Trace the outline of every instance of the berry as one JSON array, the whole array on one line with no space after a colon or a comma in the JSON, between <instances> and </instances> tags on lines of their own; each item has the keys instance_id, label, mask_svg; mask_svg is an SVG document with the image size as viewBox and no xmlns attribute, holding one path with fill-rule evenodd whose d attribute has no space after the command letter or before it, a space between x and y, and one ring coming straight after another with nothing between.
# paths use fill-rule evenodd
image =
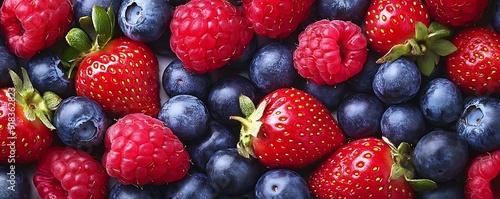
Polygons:
<instances>
[{"instance_id":1,"label":"berry","mask_svg":"<svg viewBox=\"0 0 500 199\"><path fill-rule=\"evenodd\" d=\"M304 31L299 34L299 44L293 54L294 66L302 77L309 79L314 83L320 85L326 84L331 85L345 81L360 72L366 60L368 52L367 49L367 42L365 37L361 32L361 28L355 24L349 21L333 20L331 21L324 19L308 25Z\"/></svg>"},{"instance_id":2,"label":"berry","mask_svg":"<svg viewBox=\"0 0 500 199\"><path fill-rule=\"evenodd\" d=\"M254 35L252 39L249 44L246 45L245 50L242 56L235 60L231 60L224 69L228 70L229 71L245 71L249 69L249 66L253 58L254 54L258 49L258 41L257 36Z\"/></svg>"},{"instance_id":3,"label":"berry","mask_svg":"<svg viewBox=\"0 0 500 199\"><path fill-rule=\"evenodd\" d=\"M391 62L386 62L381 65L374 77L373 82L373 89L376 96L382 101L387 104L397 104L406 102L410 100L417 95L420 88L421 80L421 75L419 70L416 64L411 60L407 58L400 58L396 60Z\"/></svg>"},{"instance_id":4,"label":"berry","mask_svg":"<svg viewBox=\"0 0 500 199\"><path fill-rule=\"evenodd\" d=\"M194 96L202 100L206 100L212 84L210 75L208 73L202 74L197 74L187 70L179 59L175 59L167 65L162 75L162 86L166 93L169 97L173 97L177 95L185 94Z\"/></svg>"},{"instance_id":5,"label":"berry","mask_svg":"<svg viewBox=\"0 0 500 199\"><path fill-rule=\"evenodd\" d=\"M348 88L346 83L339 83L332 86L328 85L322 85L320 86L313 83L309 80L306 80L302 88L305 92L310 94L320 101L328 110L332 111L336 110L343 99L344 96L347 92Z\"/></svg>"},{"instance_id":6,"label":"berry","mask_svg":"<svg viewBox=\"0 0 500 199\"><path fill-rule=\"evenodd\" d=\"M169 128L164 126L162 121L141 113L132 113L121 118L107 129L104 140L106 150L102 158L103 164L109 176L116 178L120 183L128 185L129 184L141 185L150 184L163 184L179 180L186 174L190 167L189 154L184 150L184 146L172 132Z\"/></svg>"},{"instance_id":7,"label":"berry","mask_svg":"<svg viewBox=\"0 0 500 199\"><path fill-rule=\"evenodd\" d=\"M12 82L10 78L9 71L9 70L13 70L16 74L20 74L20 68L18 64L18 58L2 43L4 42L0 42L0 88L8 87L12 86Z\"/></svg>"},{"instance_id":8,"label":"berry","mask_svg":"<svg viewBox=\"0 0 500 199\"><path fill-rule=\"evenodd\" d=\"M340 104L337 110L337 116L338 122L340 127L347 137L357 139L365 137L376 137L380 136L380 126L381 118L385 110L384 104L377 98L375 96L363 93L353 93L345 98Z\"/></svg>"},{"instance_id":9,"label":"berry","mask_svg":"<svg viewBox=\"0 0 500 199\"><path fill-rule=\"evenodd\" d=\"M493 28L497 33L500 33L500 1L492 1L491 4L491 25Z\"/></svg>"},{"instance_id":10,"label":"berry","mask_svg":"<svg viewBox=\"0 0 500 199\"><path fill-rule=\"evenodd\" d=\"M102 143L107 126L107 118L100 105L91 99L83 96L73 96L64 99L59 105L54 114L53 119L53 123L56 128L56 132L61 141L66 145L86 151L91 152L95 148L99 147Z\"/></svg>"},{"instance_id":11,"label":"berry","mask_svg":"<svg viewBox=\"0 0 500 199\"><path fill-rule=\"evenodd\" d=\"M415 145L418 141L425 133L425 120L420 109L412 104L408 103L409 104L402 104L392 105L387 108L384 112L381 118L380 122L380 126L382 135L388 138L393 144L398 145L402 142L406 142L410 144Z\"/></svg>"},{"instance_id":12,"label":"berry","mask_svg":"<svg viewBox=\"0 0 500 199\"><path fill-rule=\"evenodd\" d=\"M91 16L92 12L92 7L95 6L99 6L103 8L108 8L111 4L114 12L116 15L119 10L122 0L72 0L73 7L74 11L74 21L78 22L79 21L81 17L90 16Z\"/></svg>"},{"instance_id":13,"label":"berry","mask_svg":"<svg viewBox=\"0 0 500 199\"><path fill-rule=\"evenodd\" d=\"M278 199L279 198L284 199L288 198L305 199L309 199L310 197L309 189L305 180L305 179L296 172L292 170L284 169L276 169L265 172L259 179L256 184L255 193L255 198L258 199L274 198Z\"/></svg>"},{"instance_id":14,"label":"berry","mask_svg":"<svg viewBox=\"0 0 500 199\"><path fill-rule=\"evenodd\" d=\"M70 0L43 0L34 2L25 0L4 0L0 12L0 26L2 34L4 35L7 47L16 55L23 58L27 58L31 57L41 50L50 47L58 40L63 37L70 28L73 17L73 7Z\"/></svg>"},{"instance_id":15,"label":"berry","mask_svg":"<svg viewBox=\"0 0 500 199\"><path fill-rule=\"evenodd\" d=\"M0 187L2 187L0 190L0 198L5 199L13 198L20 199L29 199L31 191L31 187L27 177L26 168L20 168L13 164L9 165L0 165Z\"/></svg>"},{"instance_id":16,"label":"berry","mask_svg":"<svg viewBox=\"0 0 500 199\"><path fill-rule=\"evenodd\" d=\"M123 0L118 13L118 24L124 35L134 40L139 41L144 43L153 41L159 39L165 31L169 25L171 20L173 11L169 5L168 1L162 0Z\"/></svg>"},{"instance_id":17,"label":"berry","mask_svg":"<svg viewBox=\"0 0 500 199\"><path fill-rule=\"evenodd\" d=\"M500 99L493 97L488 97L484 96L482 97L473 97L466 103L461 114L460 115L456 124L456 131L461 138L467 141L469 148L477 152L487 152L500 149L500 135L497 133L500 128Z\"/></svg>"},{"instance_id":18,"label":"berry","mask_svg":"<svg viewBox=\"0 0 500 199\"><path fill-rule=\"evenodd\" d=\"M466 199L489 198L498 198L500 195L495 187L497 187L498 183L497 181L500 170L500 150L496 150L489 152L480 154L475 157L470 161L466 172L467 178L465 182L464 191L465 197Z\"/></svg>"},{"instance_id":19,"label":"berry","mask_svg":"<svg viewBox=\"0 0 500 199\"><path fill-rule=\"evenodd\" d=\"M60 147L54 146L40 160L36 167L36 172L33 178L33 184L41 198L100 198L104 199L106 194L108 179L104 169L100 163L87 153L83 151L69 147Z\"/></svg>"},{"instance_id":20,"label":"berry","mask_svg":"<svg viewBox=\"0 0 500 199\"><path fill-rule=\"evenodd\" d=\"M196 199L217 198L218 192L214 189L210 183L206 174L196 171L190 171L185 177L178 181L168 184L164 198L185 198Z\"/></svg>"},{"instance_id":21,"label":"berry","mask_svg":"<svg viewBox=\"0 0 500 199\"><path fill-rule=\"evenodd\" d=\"M170 46L177 56L188 70L198 73L204 73L212 71L225 65L231 60L237 60L244 52L245 46L250 42L253 36L253 30L250 24L242 15L238 8L225 0L192 0L184 4L176 7L170 25L172 32L170 40Z\"/></svg>"},{"instance_id":22,"label":"berry","mask_svg":"<svg viewBox=\"0 0 500 199\"><path fill-rule=\"evenodd\" d=\"M455 27L467 25L479 20L483 16L484 12L490 1L491 0L471 0L459 1L461 2L450 0L446 1L440 0L425 0L426 7L427 7L430 15L433 19L444 25L449 26Z\"/></svg>"},{"instance_id":23,"label":"berry","mask_svg":"<svg viewBox=\"0 0 500 199\"><path fill-rule=\"evenodd\" d=\"M374 93L373 88L373 80L375 75L380 67L380 64L376 63L377 58L378 60L378 55L373 52L374 51L369 51L367 59L364 65L362 70L357 74L349 79L348 81L348 85L354 90L358 92L363 92L368 94L372 94Z\"/></svg>"},{"instance_id":24,"label":"berry","mask_svg":"<svg viewBox=\"0 0 500 199\"><path fill-rule=\"evenodd\" d=\"M424 86L420 95L420 100L419 107L422 111L423 115L427 121L434 125L442 127L447 127L455 124L462 111L463 105L463 98L462 93L459 88L448 79L444 78L438 78L431 80L428 84Z\"/></svg>"},{"instance_id":25,"label":"berry","mask_svg":"<svg viewBox=\"0 0 500 199\"><path fill-rule=\"evenodd\" d=\"M306 20L311 6L314 2L314 0L304 0L300 1L292 0L266 0L262 1L258 0L242 0L242 7L244 15L250 22L257 34L274 39L279 38L284 38L290 35L295 30L296 30L300 23Z\"/></svg>"},{"instance_id":26,"label":"berry","mask_svg":"<svg viewBox=\"0 0 500 199\"><path fill-rule=\"evenodd\" d=\"M462 183L455 180L450 180L445 182L437 183L437 188L429 191L424 191L419 193L419 198L422 199L444 199L448 198L459 199L465 199L464 192L464 186Z\"/></svg>"},{"instance_id":27,"label":"berry","mask_svg":"<svg viewBox=\"0 0 500 199\"><path fill-rule=\"evenodd\" d=\"M113 185L113 186L109 192L109 199L117 199L132 198L151 199L155 199L162 198L162 187L164 190L164 186L147 184L139 187L135 185L125 185L118 182L117 183Z\"/></svg>"},{"instance_id":28,"label":"berry","mask_svg":"<svg viewBox=\"0 0 500 199\"><path fill-rule=\"evenodd\" d=\"M316 5L317 11L322 18L327 18L332 20L337 19L337 20L352 21L355 23L357 23L364 19L367 10L370 4L370 0L353 0L349 1L329 0L317 0Z\"/></svg>"}]
</instances>

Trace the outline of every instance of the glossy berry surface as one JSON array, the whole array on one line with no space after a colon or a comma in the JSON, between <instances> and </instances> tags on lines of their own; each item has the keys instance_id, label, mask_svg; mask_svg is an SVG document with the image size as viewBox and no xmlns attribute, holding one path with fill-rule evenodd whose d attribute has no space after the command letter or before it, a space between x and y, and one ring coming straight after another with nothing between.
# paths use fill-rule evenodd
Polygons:
<instances>
[{"instance_id":1,"label":"glossy berry surface","mask_svg":"<svg viewBox=\"0 0 500 199\"><path fill-rule=\"evenodd\" d=\"M416 63L411 60L407 58L400 58L392 62L386 62L381 65L374 77L373 82L373 89L376 96L386 104L396 104L406 102L416 96L420 88L421 79L421 75Z\"/></svg>"},{"instance_id":2,"label":"glossy berry surface","mask_svg":"<svg viewBox=\"0 0 500 199\"><path fill-rule=\"evenodd\" d=\"M206 100L211 87L211 78L209 74L198 74L187 70L179 59L175 59L168 64L164 71L162 75L162 86L166 93L169 97L173 97L176 95L185 94L194 96L202 100Z\"/></svg>"},{"instance_id":3,"label":"glossy berry surface","mask_svg":"<svg viewBox=\"0 0 500 199\"><path fill-rule=\"evenodd\" d=\"M18 57L13 54L5 45L3 42L0 42L0 87L3 87L12 86L12 82L10 80L9 70L13 70L18 74L20 74L20 70L18 64Z\"/></svg>"},{"instance_id":4,"label":"glossy berry surface","mask_svg":"<svg viewBox=\"0 0 500 199\"><path fill-rule=\"evenodd\" d=\"M381 118L380 122L380 126L382 135L388 138L393 143L397 146L402 142L406 142L412 144L416 144L420 138L424 135L425 131L425 120L419 108L411 104L398 104L389 106L384 112Z\"/></svg>"},{"instance_id":5,"label":"glossy berry surface","mask_svg":"<svg viewBox=\"0 0 500 199\"><path fill-rule=\"evenodd\" d=\"M369 0L353 0L349 1L327 0L317 0L316 5L317 11L322 18L327 18L332 20L335 19L339 20L352 21L356 23L360 22L364 17L369 6L371 1Z\"/></svg>"},{"instance_id":6,"label":"glossy berry surface","mask_svg":"<svg viewBox=\"0 0 500 199\"><path fill-rule=\"evenodd\" d=\"M273 169L275 170L270 170L263 174L256 183L255 194L255 199L264 199L268 198L283 199L291 198L304 199L309 199L310 197L309 189L305 180L305 179L296 172L292 170L284 169Z\"/></svg>"},{"instance_id":7,"label":"glossy berry surface","mask_svg":"<svg viewBox=\"0 0 500 199\"><path fill-rule=\"evenodd\" d=\"M99 6L105 9L106 9L111 5L113 6L113 10L115 14L117 14L119 10L122 0L72 0L73 7L74 11L74 20L78 21L81 17L87 16L91 16L92 12L92 7L95 6Z\"/></svg>"},{"instance_id":8,"label":"glossy berry surface","mask_svg":"<svg viewBox=\"0 0 500 199\"><path fill-rule=\"evenodd\" d=\"M196 171L190 171L185 177L178 181L168 184L165 193L164 198L168 199L183 198L198 199L213 198L217 198L218 192L213 188L208 179L208 176L204 173Z\"/></svg>"},{"instance_id":9,"label":"glossy berry surface","mask_svg":"<svg viewBox=\"0 0 500 199\"><path fill-rule=\"evenodd\" d=\"M112 186L109 192L109 199L119 199L130 198L153 199L162 198L163 194L162 188L164 188L164 186L154 185L149 185L151 184L140 186L140 187L132 185L125 185L118 182Z\"/></svg>"},{"instance_id":10,"label":"glossy berry surface","mask_svg":"<svg viewBox=\"0 0 500 199\"><path fill-rule=\"evenodd\" d=\"M167 28L172 17L172 10L168 2L163 0L123 0L120 6L120 10L117 14L118 24L123 33L128 37L134 40L144 42L150 42L160 38Z\"/></svg>"},{"instance_id":11,"label":"glossy berry surface","mask_svg":"<svg viewBox=\"0 0 500 199\"><path fill-rule=\"evenodd\" d=\"M344 99L340 104L338 108L337 113L338 122L340 127L346 135L348 137L357 139L365 137L380 136L380 124L381 118L385 110L384 104L375 96L363 93L354 93Z\"/></svg>"},{"instance_id":12,"label":"glossy berry surface","mask_svg":"<svg viewBox=\"0 0 500 199\"><path fill-rule=\"evenodd\" d=\"M464 184L455 180L449 180L449 181L437 183L437 188L419 193L419 198L422 199L444 199L448 198L459 199L465 199L464 192Z\"/></svg>"},{"instance_id":13,"label":"glossy berry surface","mask_svg":"<svg viewBox=\"0 0 500 199\"><path fill-rule=\"evenodd\" d=\"M348 87L346 83L339 83L332 86L328 85L319 85L315 84L308 80L306 80L304 84L302 89L306 92L310 94L320 101L328 110L333 111L337 109L339 105L343 100L344 95L347 93Z\"/></svg>"},{"instance_id":14,"label":"glossy berry surface","mask_svg":"<svg viewBox=\"0 0 500 199\"><path fill-rule=\"evenodd\" d=\"M500 150L497 150L489 152L480 154L473 158L470 162L467 169L466 173L469 178L465 181L464 192L466 199L485 198L498 198L500 194L499 190L495 188L498 183L498 177L500 170Z\"/></svg>"},{"instance_id":15,"label":"glossy berry surface","mask_svg":"<svg viewBox=\"0 0 500 199\"><path fill-rule=\"evenodd\" d=\"M431 17L442 24L449 26L456 27L468 25L481 19L485 12L490 0L468 0L459 2L457 1L449 1L429 0L425 0L425 6L426 4L428 9Z\"/></svg>"},{"instance_id":16,"label":"glossy berry surface","mask_svg":"<svg viewBox=\"0 0 500 199\"><path fill-rule=\"evenodd\" d=\"M463 95L459 88L448 79L442 78L437 78L432 80L426 85L424 87L420 96L420 101L419 106L426 120L431 123L438 126L445 127L454 124L460 115L462 111L463 105Z\"/></svg>"},{"instance_id":17,"label":"glossy berry surface","mask_svg":"<svg viewBox=\"0 0 500 199\"><path fill-rule=\"evenodd\" d=\"M379 57L379 55L378 55L372 51L369 51L367 59L364 65L363 64L363 69L357 74L348 80L348 84L353 90L370 94L374 94L373 87L373 81L374 77L378 70L380 66L381 65L376 63L376 62Z\"/></svg>"},{"instance_id":18,"label":"glossy berry surface","mask_svg":"<svg viewBox=\"0 0 500 199\"><path fill-rule=\"evenodd\" d=\"M29 183L27 174L25 168L22 168L13 164L7 165L0 165L0 198L5 199L13 198L20 199L29 199L30 194L32 190Z\"/></svg>"}]
</instances>

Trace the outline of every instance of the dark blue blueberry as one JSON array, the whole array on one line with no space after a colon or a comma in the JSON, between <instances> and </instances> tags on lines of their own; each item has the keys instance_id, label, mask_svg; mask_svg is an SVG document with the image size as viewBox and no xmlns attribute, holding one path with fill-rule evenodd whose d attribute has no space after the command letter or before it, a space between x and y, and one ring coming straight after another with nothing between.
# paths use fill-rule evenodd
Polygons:
<instances>
[{"instance_id":1,"label":"dark blue blueberry","mask_svg":"<svg viewBox=\"0 0 500 199\"><path fill-rule=\"evenodd\" d=\"M182 94L192 95L204 101L207 99L210 90L211 84L211 78L209 73L201 74L194 73L185 69L184 65L182 63L179 59L174 59L165 69L162 76L162 84L163 88L168 96L171 97Z\"/></svg>"},{"instance_id":2,"label":"dark blue blueberry","mask_svg":"<svg viewBox=\"0 0 500 199\"><path fill-rule=\"evenodd\" d=\"M406 142L410 144L416 144L421 137L425 134L425 120L419 108L411 104L398 104L396 105L392 105L387 108L383 114L381 120L381 131L382 135L386 137L390 140L397 146L402 142Z\"/></svg>"},{"instance_id":3,"label":"dark blue blueberry","mask_svg":"<svg viewBox=\"0 0 500 199\"><path fill-rule=\"evenodd\" d=\"M273 42L260 48L255 54L250 64L249 73L249 78L256 86L260 90L265 93L269 93L279 88L290 87L293 83L298 74L293 64L293 55L292 51L281 43Z\"/></svg>"},{"instance_id":4,"label":"dark blue blueberry","mask_svg":"<svg viewBox=\"0 0 500 199\"><path fill-rule=\"evenodd\" d=\"M380 56L373 51L369 51L367 59L361 71L357 74L349 79L348 82L349 86L355 90L355 91L362 92L370 94L373 94L373 81L374 77L378 70L381 64L377 64L376 61Z\"/></svg>"},{"instance_id":5,"label":"dark blue blueberry","mask_svg":"<svg viewBox=\"0 0 500 199\"><path fill-rule=\"evenodd\" d=\"M343 99L344 96L347 90L347 87L345 83L339 83L332 86L328 85L323 85L319 86L315 84L308 80L306 80L303 87L303 90L308 93L312 95L320 101L328 110L332 111L336 110Z\"/></svg>"},{"instance_id":6,"label":"dark blue blueberry","mask_svg":"<svg viewBox=\"0 0 500 199\"><path fill-rule=\"evenodd\" d=\"M175 7L176 6L182 5L190 1L188 0L168 0L170 4L170 5Z\"/></svg>"},{"instance_id":7,"label":"dark blue blueberry","mask_svg":"<svg viewBox=\"0 0 500 199\"><path fill-rule=\"evenodd\" d=\"M178 181L168 184L164 199L185 199L183 198L190 199L206 199L215 198L218 194L217 192L211 185L206 174L201 172L195 171L190 171L187 175Z\"/></svg>"},{"instance_id":8,"label":"dark blue blueberry","mask_svg":"<svg viewBox=\"0 0 500 199\"><path fill-rule=\"evenodd\" d=\"M223 149L218 151L211 157L206 166L206 171L209 180L213 187L221 193L227 195L244 195L253 191L258 180L262 174L263 169L260 163L254 158L246 158L240 155L239 154L236 148L229 148L227 149Z\"/></svg>"},{"instance_id":9,"label":"dark blue blueberry","mask_svg":"<svg viewBox=\"0 0 500 199\"><path fill-rule=\"evenodd\" d=\"M333 0L319 0L316 2L318 13L322 18L335 19L339 20L352 21L356 23L360 22L364 17L369 6L371 1L369 0L351 0L347 1Z\"/></svg>"},{"instance_id":10,"label":"dark blue blueberry","mask_svg":"<svg viewBox=\"0 0 500 199\"><path fill-rule=\"evenodd\" d=\"M110 189L109 194L109 199L158 199L163 197L162 189L164 189L164 186L148 184L139 186L131 185L125 185L118 182Z\"/></svg>"},{"instance_id":11,"label":"dark blue blueberry","mask_svg":"<svg viewBox=\"0 0 500 199\"><path fill-rule=\"evenodd\" d=\"M204 135L188 143L186 148L188 152L195 167L199 170L205 172L207 163L212 155L219 150L230 148L234 148L236 145L238 140L235 134L231 130L230 128L226 126L215 120L210 120L207 131Z\"/></svg>"},{"instance_id":12,"label":"dark blue blueberry","mask_svg":"<svg viewBox=\"0 0 500 199\"><path fill-rule=\"evenodd\" d=\"M0 88L9 87L7 86L12 86L11 76L10 78L9 70L13 70L17 74L21 74L19 65L18 64L18 58L5 46L3 42L0 42Z\"/></svg>"},{"instance_id":13,"label":"dark blue blueberry","mask_svg":"<svg viewBox=\"0 0 500 199\"><path fill-rule=\"evenodd\" d=\"M53 116L53 123L56 128L56 132L61 141L66 145L81 149L88 152L92 151L92 149L101 145L104 134L107 128L107 119L105 114L100 105L90 98L83 96L72 96L65 99L60 103Z\"/></svg>"},{"instance_id":14,"label":"dark blue blueberry","mask_svg":"<svg viewBox=\"0 0 500 199\"><path fill-rule=\"evenodd\" d=\"M463 107L463 97L461 92L459 88L452 82L448 79L444 78L437 78L432 80L422 89L422 93L420 97L420 103L419 107L423 114L426 120L430 123L434 125L442 127L446 127L454 123L459 117Z\"/></svg>"},{"instance_id":15,"label":"dark blue blueberry","mask_svg":"<svg viewBox=\"0 0 500 199\"><path fill-rule=\"evenodd\" d=\"M176 56L174 52L172 50L169 44L171 35L172 32L171 32L170 28L167 28L164 32L161 37L155 40L150 42L145 43L154 51L154 52L161 56L172 57L172 58Z\"/></svg>"},{"instance_id":16,"label":"dark blue blueberry","mask_svg":"<svg viewBox=\"0 0 500 199\"><path fill-rule=\"evenodd\" d=\"M164 122L165 125L170 128L173 133L182 141L186 141L194 139L202 136L205 132L207 128L210 117L208 110L203 102L199 99L191 95L176 95L164 103L161 108L158 115L158 119Z\"/></svg>"},{"instance_id":17,"label":"dark blue blueberry","mask_svg":"<svg viewBox=\"0 0 500 199\"><path fill-rule=\"evenodd\" d=\"M382 115L385 111L385 107L383 103L375 96L363 93L354 93L345 98L340 104L337 111L337 117L339 126L348 137L356 139L365 137L380 136L380 123Z\"/></svg>"},{"instance_id":18,"label":"dark blue blueberry","mask_svg":"<svg viewBox=\"0 0 500 199\"><path fill-rule=\"evenodd\" d=\"M255 190L255 199L267 199L271 198L276 199L288 199L292 198L297 199L310 199L310 194L309 189L307 184L303 177L296 172L292 170L286 169L275 169L268 171L261 176L257 182Z\"/></svg>"},{"instance_id":19,"label":"dark blue blueberry","mask_svg":"<svg viewBox=\"0 0 500 199\"><path fill-rule=\"evenodd\" d=\"M74 21L77 22L81 17L86 16L91 16L92 11L92 7L95 5L99 6L107 10L110 5L112 4L115 15L117 14L119 9L122 2L122 0L72 0L73 7L74 11Z\"/></svg>"},{"instance_id":20,"label":"dark blue blueberry","mask_svg":"<svg viewBox=\"0 0 500 199\"><path fill-rule=\"evenodd\" d=\"M216 81L213 85L209 93L207 104L210 112L214 118L223 123L232 126L238 126L241 124L239 122L229 119L230 116L236 116L245 117L241 111L239 103L239 96L244 95L250 98L255 103L257 103L261 95L249 79L241 75L231 75L229 76L225 76Z\"/></svg>"},{"instance_id":21,"label":"dark blue blueberry","mask_svg":"<svg viewBox=\"0 0 500 199\"><path fill-rule=\"evenodd\" d=\"M128 37L134 40L142 42L149 42L154 41L160 38L168 27L173 14L168 1L162 0L123 0L118 13L118 24L123 33Z\"/></svg>"},{"instance_id":22,"label":"dark blue blueberry","mask_svg":"<svg viewBox=\"0 0 500 199\"><path fill-rule=\"evenodd\" d=\"M385 103L388 104L394 104L403 103L408 101L414 97L418 92L420 88L421 80L421 74L416 64L412 60L403 57L391 62L386 62L381 65L374 77L373 84L373 88L375 95Z\"/></svg>"},{"instance_id":23,"label":"dark blue blueberry","mask_svg":"<svg viewBox=\"0 0 500 199\"><path fill-rule=\"evenodd\" d=\"M430 179L436 182L444 182L453 179L463 172L467 164L469 155L468 148L466 141L459 137L456 132L444 130L433 130L420 139L415 147L412 158L416 172L423 178Z\"/></svg>"},{"instance_id":24,"label":"dark blue blueberry","mask_svg":"<svg viewBox=\"0 0 500 199\"><path fill-rule=\"evenodd\" d=\"M500 149L500 135L499 131L500 127L500 99L493 97L474 97L467 102L463 111L460 116L456 125L457 132L460 137L466 140L471 149L477 152L486 152Z\"/></svg>"},{"instance_id":25,"label":"dark blue blueberry","mask_svg":"<svg viewBox=\"0 0 500 199\"><path fill-rule=\"evenodd\" d=\"M419 199L465 199L464 192L464 184L459 182L455 180L449 180L449 181L437 183L437 188L433 189L434 190L419 192Z\"/></svg>"},{"instance_id":26,"label":"dark blue blueberry","mask_svg":"<svg viewBox=\"0 0 500 199\"><path fill-rule=\"evenodd\" d=\"M34 88L38 90L42 94L47 91L51 91L55 93L62 98L66 98L75 94L74 78L68 78L67 69L62 65L61 58L56 53L48 51L43 51L33 56L28 62L26 69Z\"/></svg>"},{"instance_id":27,"label":"dark blue blueberry","mask_svg":"<svg viewBox=\"0 0 500 199\"><path fill-rule=\"evenodd\" d=\"M492 14L491 20L491 24L495 31L499 33L500 33L500 1L492 1L491 16Z\"/></svg>"},{"instance_id":28,"label":"dark blue blueberry","mask_svg":"<svg viewBox=\"0 0 500 199\"><path fill-rule=\"evenodd\" d=\"M30 198L31 187L26 174L25 169L16 165L12 164L10 165L0 165L0 199L26 199Z\"/></svg>"},{"instance_id":29,"label":"dark blue blueberry","mask_svg":"<svg viewBox=\"0 0 500 199\"><path fill-rule=\"evenodd\" d=\"M248 70L250 64L254 55L258 48L258 40L256 35L255 34L250 43L246 45L245 50L242 56L235 60L233 60L229 61L228 65L223 68L224 70L237 71L243 71Z\"/></svg>"}]
</instances>

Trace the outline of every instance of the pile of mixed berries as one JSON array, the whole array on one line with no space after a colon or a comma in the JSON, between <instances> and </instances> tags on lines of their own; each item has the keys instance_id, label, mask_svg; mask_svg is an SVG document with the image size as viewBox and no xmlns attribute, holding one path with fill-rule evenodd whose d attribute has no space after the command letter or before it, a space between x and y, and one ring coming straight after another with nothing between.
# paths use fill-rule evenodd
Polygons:
<instances>
[{"instance_id":1,"label":"pile of mixed berries","mask_svg":"<svg viewBox=\"0 0 500 199\"><path fill-rule=\"evenodd\" d=\"M0 198L69 198L73 199L126 198L247 198L318 199L341 198L500 198L500 170L500 1L494 0L127 0L2 0L0 11Z\"/></svg>"}]
</instances>

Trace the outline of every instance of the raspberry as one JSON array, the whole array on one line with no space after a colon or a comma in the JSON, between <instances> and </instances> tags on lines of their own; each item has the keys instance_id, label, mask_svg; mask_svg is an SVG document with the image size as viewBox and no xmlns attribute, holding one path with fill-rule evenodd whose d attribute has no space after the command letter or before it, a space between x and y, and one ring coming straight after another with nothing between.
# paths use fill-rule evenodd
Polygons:
<instances>
[{"instance_id":1,"label":"raspberry","mask_svg":"<svg viewBox=\"0 0 500 199\"><path fill-rule=\"evenodd\" d=\"M294 31L295 31L300 23L306 20L311 6L314 2L314 0L299 0L301 1L293 0L243 0L242 2L243 12L245 16L251 23L256 33L271 38L284 38L290 35Z\"/></svg>"},{"instance_id":2,"label":"raspberry","mask_svg":"<svg viewBox=\"0 0 500 199\"><path fill-rule=\"evenodd\" d=\"M20 57L25 58L31 57L41 50L51 46L59 39L63 37L70 28L73 17L73 8L70 0L5 0L0 10L0 22L1 30L5 38L7 47L15 54Z\"/></svg>"},{"instance_id":3,"label":"raspberry","mask_svg":"<svg viewBox=\"0 0 500 199\"><path fill-rule=\"evenodd\" d=\"M469 164L467 172L467 177L466 183L464 188L465 198L469 199L486 198L498 198L500 195L497 188L498 182L498 177L500 170L500 150L480 154L473 159ZM493 190L490 188L495 188Z\"/></svg>"},{"instance_id":4,"label":"raspberry","mask_svg":"<svg viewBox=\"0 0 500 199\"><path fill-rule=\"evenodd\" d=\"M294 62L294 66L302 77L309 79L314 83L318 85L322 85L326 84L331 85L345 81L360 72L366 60L368 52L367 49L367 41L365 37L362 33L360 27L353 23L348 21L334 20L330 21L325 19L309 24L304 31L300 33L298 46L293 55Z\"/></svg>"},{"instance_id":5,"label":"raspberry","mask_svg":"<svg viewBox=\"0 0 500 199\"><path fill-rule=\"evenodd\" d=\"M90 155L84 151L68 147L60 147L56 146L51 148L40 160L36 167L36 172L33 178L33 182L38 194L42 198L90 198L94 199L105 198L106 190L109 178L101 164Z\"/></svg>"},{"instance_id":6,"label":"raspberry","mask_svg":"<svg viewBox=\"0 0 500 199\"><path fill-rule=\"evenodd\" d=\"M137 185L152 184L163 184L175 181L181 179L188 172L190 165L190 157L184 146L168 127L164 126L162 121L141 113L133 113L125 116L109 127L105 135L104 142L106 149L102 159L105 167L109 175L116 178L121 184L133 184Z\"/></svg>"},{"instance_id":7,"label":"raspberry","mask_svg":"<svg viewBox=\"0 0 500 199\"><path fill-rule=\"evenodd\" d=\"M171 48L184 65L186 69L200 74L212 71L225 65L231 60L238 59L244 53L246 44L249 44L253 36L253 31L250 24L242 15L238 8L226 0L193 0L183 5L176 7L170 26L172 33L170 40L170 44Z\"/></svg>"}]
</instances>

